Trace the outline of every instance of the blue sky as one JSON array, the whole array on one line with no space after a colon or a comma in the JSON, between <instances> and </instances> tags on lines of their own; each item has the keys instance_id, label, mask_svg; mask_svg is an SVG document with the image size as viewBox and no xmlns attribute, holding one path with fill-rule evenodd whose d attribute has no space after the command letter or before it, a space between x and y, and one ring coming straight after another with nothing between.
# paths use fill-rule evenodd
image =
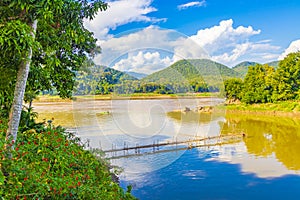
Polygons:
<instances>
[{"instance_id":1,"label":"blue sky","mask_svg":"<svg viewBox=\"0 0 300 200\"><path fill-rule=\"evenodd\" d=\"M209 58L231 67L243 61L253 61L264 63L284 58L286 54L300 49L300 0L202 0L198 1L190 0L117 0L115 1L106 1L110 6L107 11L99 13L93 21L86 21L85 25L90 30L94 32L102 48L102 54L95 58L95 63L106 65L124 71L136 71L148 74L166 67L180 59L197 58Z\"/></svg>"}]
</instances>

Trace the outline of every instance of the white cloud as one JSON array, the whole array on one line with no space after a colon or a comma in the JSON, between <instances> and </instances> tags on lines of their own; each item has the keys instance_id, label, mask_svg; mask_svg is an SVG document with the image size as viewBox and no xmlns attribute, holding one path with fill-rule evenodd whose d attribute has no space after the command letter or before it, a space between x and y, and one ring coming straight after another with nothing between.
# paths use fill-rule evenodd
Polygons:
<instances>
[{"instance_id":1,"label":"white cloud","mask_svg":"<svg viewBox=\"0 0 300 200\"><path fill-rule=\"evenodd\" d=\"M162 57L163 56L159 53L161 52L149 52L137 51L139 52L130 53L127 58L123 59L122 59L116 63L112 66L115 69L122 71L131 71L149 74L153 72L161 69L172 64L170 63L173 63L173 59L168 56Z\"/></svg>"},{"instance_id":2,"label":"white cloud","mask_svg":"<svg viewBox=\"0 0 300 200\"><path fill-rule=\"evenodd\" d=\"M177 6L178 10L181 10L186 9L192 7L200 7L205 5L206 1L204 0L203 1L199 2L201 1L195 1L183 4Z\"/></svg>"},{"instance_id":3,"label":"white cloud","mask_svg":"<svg viewBox=\"0 0 300 200\"><path fill-rule=\"evenodd\" d=\"M196 35L191 36L191 38L197 42L198 44L206 49L210 49L212 52L221 50L219 49L221 48L225 48L229 47L236 46L236 44L244 42L251 36L256 35L260 33L260 30L255 30L250 26L246 27L240 26L235 29L234 27L233 29L233 21L234 20L230 19L229 20L225 20L220 22L219 25L208 28L201 30L198 31Z\"/></svg>"},{"instance_id":4,"label":"white cloud","mask_svg":"<svg viewBox=\"0 0 300 200\"><path fill-rule=\"evenodd\" d=\"M196 35L190 37L196 42L203 48L208 51L209 55L213 57L211 58L226 65L232 66L242 61L247 60L261 62L266 62L271 61L279 56L277 52L280 48L276 46L271 45L269 40L254 42L251 41L251 37L259 34L262 32L259 30L255 30L250 26L246 27L242 26L239 26L236 28L233 27L233 19L224 20L219 23L219 25L204 29L198 31Z\"/></svg>"},{"instance_id":5,"label":"white cloud","mask_svg":"<svg viewBox=\"0 0 300 200\"><path fill-rule=\"evenodd\" d=\"M270 40L252 41L251 37L260 34L261 30L256 30L249 26L247 27L243 26L233 27L233 19L221 21L218 25L212 27L200 30L196 34L189 37L172 30L164 29L152 25L146 28L142 29L113 38L108 38L101 43L102 53L95 58L95 63L108 66L124 71L133 71L145 73L151 73L160 70L181 59L198 58L210 58L228 66L233 66L238 63L246 60L264 63L276 60L279 56L280 47L272 45Z\"/></svg>"},{"instance_id":6,"label":"white cloud","mask_svg":"<svg viewBox=\"0 0 300 200\"><path fill-rule=\"evenodd\" d=\"M282 53L278 59L278 60L282 60L290 53L291 53L295 52L300 51L300 39L298 40L296 40L292 42L291 43L287 49Z\"/></svg>"},{"instance_id":7,"label":"white cloud","mask_svg":"<svg viewBox=\"0 0 300 200\"><path fill-rule=\"evenodd\" d=\"M101 44L102 49L102 53L96 57L95 63L113 67L120 70L133 71L145 73L151 73L166 67L180 59L195 58L208 58L207 53L196 43L188 37L172 30L162 29L155 26L151 26L137 31L117 38L111 38ZM161 59L161 62L157 59Z\"/></svg>"},{"instance_id":8,"label":"white cloud","mask_svg":"<svg viewBox=\"0 0 300 200\"><path fill-rule=\"evenodd\" d=\"M160 19L148 17L147 14L157 11L157 9L151 6L152 0L120 0L116 1L109 1L107 2L109 6L107 10L103 12L99 12L92 21L86 20L84 24L89 30L94 32L95 36L100 40L107 39L110 30L115 30L118 26L134 22L157 22L166 19Z\"/></svg>"}]
</instances>

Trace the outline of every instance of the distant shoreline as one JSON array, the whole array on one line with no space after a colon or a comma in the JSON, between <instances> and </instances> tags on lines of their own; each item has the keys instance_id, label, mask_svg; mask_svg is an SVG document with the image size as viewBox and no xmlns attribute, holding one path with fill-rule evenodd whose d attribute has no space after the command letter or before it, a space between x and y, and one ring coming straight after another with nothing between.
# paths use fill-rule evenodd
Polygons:
<instances>
[{"instance_id":1,"label":"distant shoreline","mask_svg":"<svg viewBox=\"0 0 300 200\"><path fill-rule=\"evenodd\" d=\"M67 102L85 100L141 100L145 100L150 99L148 100L157 99L179 99L177 98L183 99L204 98L218 98L216 93L205 93L185 94L157 94L149 93L151 94L143 93L133 93L135 94L121 95L110 95L112 94L106 95L87 95L73 96L72 99L63 99L58 96L53 96L47 95L39 96L36 100L35 98L34 102Z\"/></svg>"},{"instance_id":2,"label":"distant shoreline","mask_svg":"<svg viewBox=\"0 0 300 200\"><path fill-rule=\"evenodd\" d=\"M195 99L208 98L219 98L216 93L207 93L185 94L168 94L140 93L136 93L129 95L122 95L116 96L111 94L107 95L88 95L74 96L73 99L62 99L58 96L52 96L48 95L40 96L34 100L34 103L61 102L83 101L94 100L141 100L178 99L190 99L197 98ZM250 104L245 104L241 103L235 104L229 104L218 106L216 106L222 109L225 109L227 114L235 114L239 113L241 114L260 115L277 116L296 117L300 117L300 102L296 101L284 101L282 102L272 103Z\"/></svg>"}]
</instances>

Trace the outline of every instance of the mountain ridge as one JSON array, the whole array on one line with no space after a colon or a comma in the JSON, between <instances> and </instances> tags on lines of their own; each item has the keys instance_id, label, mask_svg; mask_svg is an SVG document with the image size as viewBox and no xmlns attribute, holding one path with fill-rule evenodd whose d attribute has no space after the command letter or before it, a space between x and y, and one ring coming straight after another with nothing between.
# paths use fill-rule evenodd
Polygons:
<instances>
[{"instance_id":1,"label":"mountain ridge","mask_svg":"<svg viewBox=\"0 0 300 200\"><path fill-rule=\"evenodd\" d=\"M200 81L218 78L224 79L242 77L239 73L228 67L220 63L207 59L187 59L181 60L176 62L168 67L161 70L153 73L140 80L147 82L174 82L187 81L197 79Z\"/></svg>"}]
</instances>

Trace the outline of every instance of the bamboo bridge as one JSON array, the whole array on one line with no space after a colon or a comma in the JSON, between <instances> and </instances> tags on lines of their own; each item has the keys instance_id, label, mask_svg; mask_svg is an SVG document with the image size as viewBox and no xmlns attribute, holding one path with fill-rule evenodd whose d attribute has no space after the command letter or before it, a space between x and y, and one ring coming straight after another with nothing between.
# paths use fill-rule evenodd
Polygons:
<instances>
[{"instance_id":1,"label":"bamboo bridge","mask_svg":"<svg viewBox=\"0 0 300 200\"><path fill-rule=\"evenodd\" d=\"M197 136L192 139L177 141L177 139L174 141L160 142L162 143L156 142L151 143L153 144L139 145L137 144L134 146L129 147L125 142L123 148L117 148L112 145L112 149L103 151L108 159L116 159L136 156L140 156L159 153L163 153L182 150L186 150L198 147L209 147L222 145L227 144L235 143L240 141L246 136L244 132L240 134L233 134L223 135L208 137L197 137ZM164 146L166 148L160 148Z\"/></svg>"}]
</instances>

